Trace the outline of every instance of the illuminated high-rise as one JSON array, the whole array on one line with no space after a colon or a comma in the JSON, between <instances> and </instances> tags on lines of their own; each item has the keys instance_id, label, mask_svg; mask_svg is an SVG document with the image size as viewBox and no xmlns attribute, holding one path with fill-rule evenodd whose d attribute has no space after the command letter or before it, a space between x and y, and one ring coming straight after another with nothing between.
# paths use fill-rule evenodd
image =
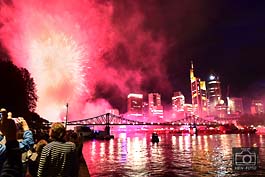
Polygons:
<instances>
[{"instance_id":1,"label":"illuminated high-rise","mask_svg":"<svg viewBox=\"0 0 265 177\"><path fill-rule=\"evenodd\" d=\"M175 117L184 117L184 109L185 99L184 95L180 92L174 92L174 96L172 98L172 107L173 115L176 115L173 117L177 116Z\"/></svg>"},{"instance_id":2,"label":"illuminated high-rise","mask_svg":"<svg viewBox=\"0 0 265 177\"><path fill-rule=\"evenodd\" d=\"M197 77L194 76L194 70L193 63L191 63L190 75L191 89L192 100L193 112L194 114L199 116L202 117L206 115L207 111L207 102L206 89L206 85L205 81L201 81L201 79Z\"/></svg>"},{"instance_id":3,"label":"illuminated high-rise","mask_svg":"<svg viewBox=\"0 0 265 177\"><path fill-rule=\"evenodd\" d=\"M228 102L228 114L234 114L239 115L244 113L243 110L243 102L242 98L234 97L229 98L229 97L227 98Z\"/></svg>"},{"instance_id":4,"label":"illuminated high-rise","mask_svg":"<svg viewBox=\"0 0 265 177\"><path fill-rule=\"evenodd\" d=\"M148 99L149 113L149 117L154 117L152 116L163 118L163 107L161 103L161 95L158 93L149 93L148 95Z\"/></svg>"},{"instance_id":5,"label":"illuminated high-rise","mask_svg":"<svg viewBox=\"0 0 265 177\"><path fill-rule=\"evenodd\" d=\"M221 84L217 75L213 74L211 74L207 83L207 90L208 108L208 114L211 115L216 115L217 111L216 108L217 104L219 108L220 107L221 95Z\"/></svg>"},{"instance_id":6,"label":"illuminated high-rise","mask_svg":"<svg viewBox=\"0 0 265 177\"><path fill-rule=\"evenodd\" d=\"M264 113L264 105L262 101L263 100L252 100L251 107L251 114L259 114Z\"/></svg>"},{"instance_id":7,"label":"illuminated high-rise","mask_svg":"<svg viewBox=\"0 0 265 177\"><path fill-rule=\"evenodd\" d=\"M142 116L143 114L143 95L141 94L130 93L127 98L128 98L128 113L129 115L138 116Z\"/></svg>"},{"instance_id":8,"label":"illuminated high-rise","mask_svg":"<svg viewBox=\"0 0 265 177\"><path fill-rule=\"evenodd\" d=\"M193 113L193 108L192 104L184 104L184 112L185 116L191 116Z\"/></svg>"}]
</instances>

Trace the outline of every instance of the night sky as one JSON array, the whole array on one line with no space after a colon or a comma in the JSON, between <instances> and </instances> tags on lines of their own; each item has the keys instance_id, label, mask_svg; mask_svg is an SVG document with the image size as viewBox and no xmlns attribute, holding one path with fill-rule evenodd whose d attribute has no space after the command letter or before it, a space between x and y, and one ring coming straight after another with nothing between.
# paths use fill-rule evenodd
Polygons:
<instances>
[{"instance_id":1,"label":"night sky","mask_svg":"<svg viewBox=\"0 0 265 177\"><path fill-rule=\"evenodd\" d=\"M149 8L149 4L155 1L149 1L144 6L145 14L149 17L146 23L146 27L151 28L156 33L163 33L170 42L168 46L168 51L164 59L167 67L167 71L169 79L173 86L173 90L179 90L184 93L187 101L190 102L190 92L189 75L190 61L193 60L195 69L195 75L206 81L211 71L219 75L222 86L223 96L227 95L227 87L229 87L229 95L232 96L260 98L264 95L265 81L264 61L265 55L265 32L265 1L228 1L184 1L174 1L159 1L154 8ZM168 93L164 93L164 97L168 97Z\"/></svg>"},{"instance_id":2,"label":"night sky","mask_svg":"<svg viewBox=\"0 0 265 177\"><path fill-rule=\"evenodd\" d=\"M58 85L46 92L44 87L37 89L43 91L40 99L54 97L53 102L60 98L58 105L64 103L66 97L75 99L70 100L70 104L80 106L103 99L123 113L127 111L127 94L132 93L142 93L147 100L147 93L154 92L161 93L164 106L169 108L174 91L181 91L186 98L186 102L191 103L189 71L192 60L195 68L195 75L206 81L211 71L218 75L222 84L223 99L229 94L230 97L242 97L246 100L264 98L265 94L265 73L264 68L265 50L265 1L241 0L207 0L203 1L189 0L139 0L135 1L127 0L116 0L110 1L104 0L78 1L70 0L66 3L62 0L55 1L51 0L41 1L27 0L25 4L18 0L11 1L7 0L0 0L1 14L0 18L1 22L0 35L2 45L6 48L15 64L26 67L35 76L39 76L39 70L48 66L42 63L50 63L51 71L45 70L43 78L36 79L36 84L48 81L43 86L51 84L52 88L54 83L48 83L49 79L42 79L55 71L62 71L58 66L63 66L67 63L82 66L80 73L68 73L72 68L63 71L69 78L58 81ZM55 47L60 47L62 51L69 48L69 55L78 56L78 62L70 59L66 62L64 56L53 49L48 58L42 54L48 49L46 36L52 39ZM60 36L64 36L69 41L73 40L78 48L72 48L71 43L65 43L65 46L56 43ZM83 86L79 87L82 93L77 95L72 87L78 84L81 77ZM38 65L26 65L32 61L37 57L44 61ZM30 50L36 40L41 47L37 47L35 52ZM65 80L74 81L66 84L69 92L65 92ZM89 94L85 95L85 87L89 88ZM94 110L94 107L84 108L86 110ZM46 105L46 100L42 100L42 105Z\"/></svg>"}]
</instances>

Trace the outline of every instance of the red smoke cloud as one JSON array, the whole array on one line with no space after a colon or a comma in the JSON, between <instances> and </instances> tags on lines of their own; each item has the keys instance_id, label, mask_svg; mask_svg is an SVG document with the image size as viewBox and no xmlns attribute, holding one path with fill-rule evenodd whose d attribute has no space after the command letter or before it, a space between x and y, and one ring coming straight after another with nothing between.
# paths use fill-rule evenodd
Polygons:
<instances>
[{"instance_id":1,"label":"red smoke cloud","mask_svg":"<svg viewBox=\"0 0 265 177\"><path fill-rule=\"evenodd\" d=\"M69 102L69 120L80 119L104 113L105 108L113 107L117 107L124 110L126 106L126 96L131 92L143 92L151 88L164 91L171 88L166 75L164 65L162 59L166 51L166 39L161 35L154 36L151 31L144 27L144 23L146 19L138 4L133 1L104 1L46 0L27 0L23 1L19 0L15 0L10 4L1 5L1 21L2 25L0 33L1 40L10 53L12 59L16 65L27 68L30 72L35 80L37 87L39 99L37 105L37 112L43 117L51 121L57 121L65 115L65 110L64 105Z\"/></svg>"}]
</instances>

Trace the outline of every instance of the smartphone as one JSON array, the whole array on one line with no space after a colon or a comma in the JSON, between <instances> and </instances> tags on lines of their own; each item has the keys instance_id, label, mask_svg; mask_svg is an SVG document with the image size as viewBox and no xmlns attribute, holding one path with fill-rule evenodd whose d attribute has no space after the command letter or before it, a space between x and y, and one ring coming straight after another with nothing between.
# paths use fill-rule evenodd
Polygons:
<instances>
[{"instance_id":1,"label":"smartphone","mask_svg":"<svg viewBox=\"0 0 265 177\"><path fill-rule=\"evenodd\" d=\"M0 121L2 118L2 112L0 112Z\"/></svg>"}]
</instances>

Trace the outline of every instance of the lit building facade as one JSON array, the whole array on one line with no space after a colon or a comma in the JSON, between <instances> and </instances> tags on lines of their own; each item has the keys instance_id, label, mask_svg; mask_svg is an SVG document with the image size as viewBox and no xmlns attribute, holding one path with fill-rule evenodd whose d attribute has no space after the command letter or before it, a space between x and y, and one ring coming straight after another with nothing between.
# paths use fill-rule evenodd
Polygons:
<instances>
[{"instance_id":1,"label":"lit building facade","mask_svg":"<svg viewBox=\"0 0 265 177\"><path fill-rule=\"evenodd\" d=\"M189 116L193 115L193 108L192 104L184 104L184 112L185 116Z\"/></svg>"},{"instance_id":2,"label":"lit building facade","mask_svg":"<svg viewBox=\"0 0 265 177\"><path fill-rule=\"evenodd\" d=\"M251 114L260 114L264 113L264 105L262 101L260 100L252 100L251 105Z\"/></svg>"},{"instance_id":3,"label":"lit building facade","mask_svg":"<svg viewBox=\"0 0 265 177\"><path fill-rule=\"evenodd\" d=\"M138 116L142 116L143 114L143 95L141 94L130 93L127 98L128 100L128 113L129 115Z\"/></svg>"},{"instance_id":4,"label":"lit building facade","mask_svg":"<svg viewBox=\"0 0 265 177\"><path fill-rule=\"evenodd\" d=\"M216 115L217 113L217 108L219 113L221 106L223 110L223 107L221 103L220 105L221 97L221 84L219 80L218 76L214 75L216 74L211 74L209 77L209 81L207 83L207 90L208 108L208 115Z\"/></svg>"},{"instance_id":5,"label":"lit building facade","mask_svg":"<svg viewBox=\"0 0 265 177\"><path fill-rule=\"evenodd\" d=\"M156 117L163 118L163 107L161 103L161 95L158 93L149 93L148 96L148 101L149 113L149 117L154 117L154 116Z\"/></svg>"},{"instance_id":6,"label":"lit building facade","mask_svg":"<svg viewBox=\"0 0 265 177\"><path fill-rule=\"evenodd\" d=\"M201 79L194 76L194 72L193 63L191 63L190 76L191 88L192 102L193 110L194 114L199 116L202 117L206 116L207 114L207 102L206 87L206 83L205 81L201 81Z\"/></svg>"},{"instance_id":7,"label":"lit building facade","mask_svg":"<svg viewBox=\"0 0 265 177\"><path fill-rule=\"evenodd\" d=\"M144 117L148 117L149 111L149 109L148 102L143 102L143 115Z\"/></svg>"},{"instance_id":8,"label":"lit building facade","mask_svg":"<svg viewBox=\"0 0 265 177\"><path fill-rule=\"evenodd\" d=\"M220 100L215 106L215 111L214 116L216 116L220 118L223 118L227 117L227 106L224 102L224 100Z\"/></svg>"},{"instance_id":9,"label":"lit building facade","mask_svg":"<svg viewBox=\"0 0 265 177\"><path fill-rule=\"evenodd\" d=\"M243 102L242 98L234 97L229 98L228 96L227 100L228 104L228 114L234 114L239 115L244 113L243 108Z\"/></svg>"},{"instance_id":10,"label":"lit building facade","mask_svg":"<svg viewBox=\"0 0 265 177\"><path fill-rule=\"evenodd\" d=\"M174 94L172 98L172 109L174 117L184 117L184 109L185 99L184 95L180 92L174 92Z\"/></svg>"}]
</instances>

